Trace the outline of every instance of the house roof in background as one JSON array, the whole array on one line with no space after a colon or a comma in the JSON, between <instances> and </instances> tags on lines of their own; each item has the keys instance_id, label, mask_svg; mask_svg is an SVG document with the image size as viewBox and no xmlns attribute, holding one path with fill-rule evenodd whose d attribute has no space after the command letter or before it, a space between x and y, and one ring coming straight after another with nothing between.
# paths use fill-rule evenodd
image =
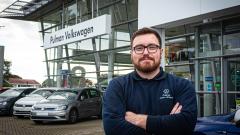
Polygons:
<instances>
[{"instance_id":1,"label":"house roof in background","mask_svg":"<svg viewBox=\"0 0 240 135\"><path fill-rule=\"evenodd\" d=\"M29 84L36 85L40 85L40 83L35 80L29 79L22 79L14 78L10 78L8 81L9 83L14 84Z\"/></svg>"}]
</instances>

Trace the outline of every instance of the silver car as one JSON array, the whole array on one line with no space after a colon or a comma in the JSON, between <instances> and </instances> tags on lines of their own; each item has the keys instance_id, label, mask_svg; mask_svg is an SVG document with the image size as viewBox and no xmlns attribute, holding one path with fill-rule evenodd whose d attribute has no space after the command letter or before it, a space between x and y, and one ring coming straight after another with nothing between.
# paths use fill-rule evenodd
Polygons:
<instances>
[{"instance_id":1,"label":"silver car","mask_svg":"<svg viewBox=\"0 0 240 135\"><path fill-rule=\"evenodd\" d=\"M40 88L36 90L31 93L25 97L22 98L16 101L13 107L13 115L19 118L26 116L30 116L30 112L32 108L33 105L42 100L47 98L48 97L55 91L61 89L59 88Z\"/></svg>"},{"instance_id":2,"label":"silver car","mask_svg":"<svg viewBox=\"0 0 240 135\"><path fill-rule=\"evenodd\" d=\"M30 118L36 123L41 123L44 121L67 121L70 123L76 123L79 118L83 118L92 116L96 116L101 117L102 100L100 91L94 88L87 88L77 89L71 88L73 89L59 90L55 92L45 100L42 100L42 101L35 104L32 108Z\"/></svg>"}]
</instances>

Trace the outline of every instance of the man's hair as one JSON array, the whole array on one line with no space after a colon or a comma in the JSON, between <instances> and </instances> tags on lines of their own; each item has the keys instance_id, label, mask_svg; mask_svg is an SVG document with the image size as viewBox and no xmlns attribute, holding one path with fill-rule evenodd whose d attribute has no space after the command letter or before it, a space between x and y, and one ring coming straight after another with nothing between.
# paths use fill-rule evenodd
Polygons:
<instances>
[{"instance_id":1,"label":"man's hair","mask_svg":"<svg viewBox=\"0 0 240 135\"><path fill-rule=\"evenodd\" d=\"M132 48L133 41L137 36L141 35L150 34L154 34L157 38L160 46L161 48L162 43L161 38L159 34L156 30L155 30L151 28L145 27L141 29L140 29L133 33L133 34L131 38L131 46Z\"/></svg>"}]
</instances>

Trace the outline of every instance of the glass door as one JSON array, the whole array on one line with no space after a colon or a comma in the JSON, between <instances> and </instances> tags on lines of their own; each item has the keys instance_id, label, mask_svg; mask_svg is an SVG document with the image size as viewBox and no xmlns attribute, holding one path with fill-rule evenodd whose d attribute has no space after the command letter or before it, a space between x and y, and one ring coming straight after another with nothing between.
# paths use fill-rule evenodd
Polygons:
<instances>
[{"instance_id":1,"label":"glass door","mask_svg":"<svg viewBox=\"0 0 240 135\"><path fill-rule=\"evenodd\" d=\"M225 63L225 66L224 66L226 69L224 75L225 76L226 74L226 77L224 81L226 81L225 83L226 85L225 90L227 90L227 105L224 107L227 107L227 112L232 112L236 110L236 109L240 109L240 57L236 57L232 58L227 58L224 63Z\"/></svg>"}]
</instances>

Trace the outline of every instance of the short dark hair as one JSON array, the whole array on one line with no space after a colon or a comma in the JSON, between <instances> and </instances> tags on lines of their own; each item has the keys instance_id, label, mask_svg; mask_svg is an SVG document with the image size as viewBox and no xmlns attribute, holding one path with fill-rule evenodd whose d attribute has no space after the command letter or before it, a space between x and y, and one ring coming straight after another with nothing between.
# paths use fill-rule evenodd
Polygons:
<instances>
[{"instance_id":1,"label":"short dark hair","mask_svg":"<svg viewBox=\"0 0 240 135\"><path fill-rule=\"evenodd\" d=\"M150 34L154 34L157 38L159 42L160 48L162 44L161 38L159 34L156 30L155 30L151 28L145 27L143 28L142 28L133 33L132 37L131 38L131 46L132 48L133 41L137 36L141 35Z\"/></svg>"}]
</instances>

